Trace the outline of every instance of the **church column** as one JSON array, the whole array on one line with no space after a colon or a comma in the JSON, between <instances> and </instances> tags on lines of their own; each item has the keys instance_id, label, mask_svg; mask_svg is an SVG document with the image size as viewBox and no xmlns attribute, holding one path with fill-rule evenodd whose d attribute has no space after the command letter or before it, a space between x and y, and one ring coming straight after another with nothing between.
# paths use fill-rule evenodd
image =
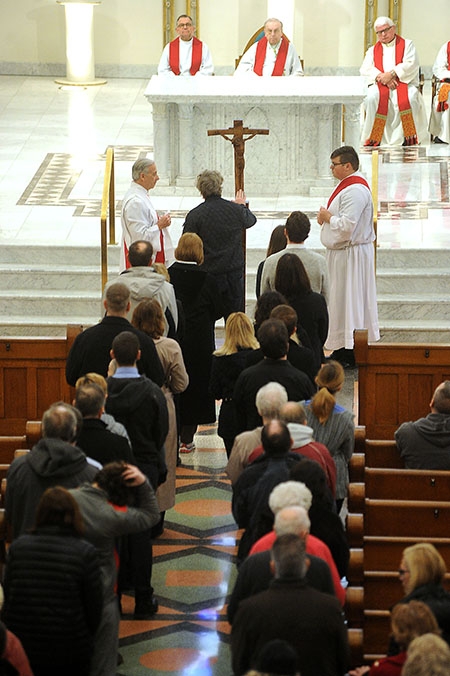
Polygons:
<instances>
[{"instance_id":1,"label":"church column","mask_svg":"<svg viewBox=\"0 0 450 676\"><path fill-rule=\"evenodd\" d=\"M160 185L170 185L170 142L171 136L169 126L169 105L161 103L152 103L153 113L153 127L154 149L154 158L157 166L158 174L160 178Z\"/></svg>"},{"instance_id":2,"label":"church column","mask_svg":"<svg viewBox=\"0 0 450 676\"><path fill-rule=\"evenodd\" d=\"M194 181L193 157L194 153L193 133L194 123L194 106L189 104L178 104L178 111L179 138L178 165L179 168L177 180L177 185L184 186L192 186ZM197 139L201 143L206 142L206 139Z\"/></svg>"},{"instance_id":3,"label":"church column","mask_svg":"<svg viewBox=\"0 0 450 676\"><path fill-rule=\"evenodd\" d=\"M330 175L330 155L335 147L336 140L334 130L334 110L335 106L329 105L320 109L320 113L318 117L318 141L319 145L317 151L318 165L319 175L329 177Z\"/></svg>"},{"instance_id":4,"label":"church column","mask_svg":"<svg viewBox=\"0 0 450 676\"><path fill-rule=\"evenodd\" d=\"M360 104L346 104L344 114L344 141L346 145L352 145L357 151L360 145L361 128L360 123Z\"/></svg>"}]
</instances>

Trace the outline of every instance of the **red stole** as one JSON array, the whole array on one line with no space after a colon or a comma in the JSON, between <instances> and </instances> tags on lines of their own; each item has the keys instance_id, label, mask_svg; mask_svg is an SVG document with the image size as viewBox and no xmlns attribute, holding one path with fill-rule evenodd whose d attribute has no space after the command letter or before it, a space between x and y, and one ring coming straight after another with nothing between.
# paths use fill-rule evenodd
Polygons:
<instances>
[{"instance_id":1,"label":"red stole","mask_svg":"<svg viewBox=\"0 0 450 676\"><path fill-rule=\"evenodd\" d=\"M346 178L341 181L336 187L334 191L330 197L327 204L327 210L333 201L340 192L349 186L355 184L361 184L365 186L370 191L369 185L363 177L352 174Z\"/></svg>"},{"instance_id":2,"label":"red stole","mask_svg":"<svg viewBox=\"0 0 450 676\"><path fill-rule=\"evenodd\" d=\"M443 112L448 109L448 98L450 90L450 85L448 80L444 79L445 80L441 80L441 85L439 89L438 96L438 102L436 108L437 112ZM447 44L447 69L449 68L450 60L450 40Z\"/></svg>"},{"instance_id":3,"label":"red stole","mask_svg":"<svg viewBox=\"0 0 450 676\"><path fill-rule=\"evenodd\" d=\"M124 249L125 269L129 269L131 266L128 256L128 248L124 238L123 244L124 248Z\"/></svg>"},{"instance_id":4,"label":"red stole","mask_svg":"<svg viewBox=\"0 0 450 676\"><path fill-rule=\"evenodd\" d=\"M194 76L200 69L202 58L202 42L197 38L193 36L192 53L191 65L189 73ZM169 64L172 71L175 75L180 75L179 43L180 39L179 37L169 43Z\"/></svg>"},{"instance_id":5,"label":"red stole","mask_svg":"<svg viewBox=\"0 0 450 676\"><path fill-rule=\"evenodd\" d=\"M288 39L283 36L281 42L280 47L277 54L276 59L272 73L272 76L282 76L283 74L286 61L289 43ZM263 37L258 41L257 45L255 58L254 71L257 75L262 76L262 74L267 48L271 48L268 44L267 38Z\"/></svg>"},{"instance_id":6,"label":"red stole","mask_svg":"<svg viewBox=\"0 0 450 676\"><path fill-rule=\"evenodd\" d=\"M398 81L397 92L398 106L405 140L404 145L416 145L418 142L417 135L408 95L408 84ZM390 95L390 88L380 83L376 83L379 91L379 102L374 122L369 139L364 142L364 146L380 146L386 122ZM383 43L377 42L373 49L374 65L379 71L384 72L383 65ZM395 45L395 64L401 63L403 59L405 48L405 40L397 35Z\"/></svg>"},{"instance_id":7,"label":"red stole","mask_svg":"<svg viewBox=\"0 0 450 676\"><path fill-rule=\"evenodd\" d=\"M159 232L160 248L160 250L156 253L155 262L160 263L165 263L164 237L163 231L162 228Z\"/></svg>"}]
</instances>

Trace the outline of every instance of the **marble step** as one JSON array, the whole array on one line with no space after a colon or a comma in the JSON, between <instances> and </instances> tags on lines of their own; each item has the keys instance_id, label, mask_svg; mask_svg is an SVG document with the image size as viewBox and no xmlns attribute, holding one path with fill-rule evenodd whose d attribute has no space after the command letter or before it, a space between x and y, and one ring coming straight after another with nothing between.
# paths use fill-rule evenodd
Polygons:
<instances>
[{"instance_id":1,"label":"marble step","mask_svg":"<svg viewBox=\"0 0 450 676\"><path fill-rule=\"evenodd\" d=\"M60 315L49 315L38 317L18 315L14 316L2 317L0 323L0 338L17 337L65 337L67 324L78 324L87 327L97 323L101 318L97 315L67 316L59 314Z\"/></svg>"},{"instance_id":2,"label":"marble step","mask_svg":"<svg viewBox=\"0 0 450 676\"><path fill-rule=\"evenodd\" d=\"M410 322L413 328L416 320L443 321L450 321L450 296L439 296L436 294L424 293L419 297L403 294L389 295L377 294L379 320L398 320L406 322Z\"/></svg>"},{"instance_id":3,"label":"marble step","mask_svg":"<svg viewBox=\"0 0 450 676\"><path fill-rule=\"evenodd\" d=\"M8 317L22 316L31 318L35 317L38 324L44 317L60 314L65 322L73 323L72 317L93 317L100 318L102 314L100 290L96 292L79 290L50 290L37 288L33 289L16 290L9 289L1 291L0 304L0 316L3 320Z\"/></svg>"},{"instance_id":4,"label":"marble step","mask_svg":"<svg viewBox=\"0 0 450 676\"><path fill-rule=\"evenodd\" d=\"M448 295L450 288L450 268L438 269L414 268L405 270L400 268L379 268L377 272L377 287L378 297L390 294L396 295L401 294L414 294L415 297L422 296L429 296L431 293L439 296L444 295Z\"/></svg>"},{"instance_id":5,"label":"marble step","mask_svg":"<svg viewBox=\"0 0 450 676\"><path fill-rule=\"evenodd\" d=\"M415 320L413 325L409 322L402 320L380 320L380 338L381 342L404 342L427 343L439 343L450 344L450 321L422 320Z\"/></svg>"}]
</instances>

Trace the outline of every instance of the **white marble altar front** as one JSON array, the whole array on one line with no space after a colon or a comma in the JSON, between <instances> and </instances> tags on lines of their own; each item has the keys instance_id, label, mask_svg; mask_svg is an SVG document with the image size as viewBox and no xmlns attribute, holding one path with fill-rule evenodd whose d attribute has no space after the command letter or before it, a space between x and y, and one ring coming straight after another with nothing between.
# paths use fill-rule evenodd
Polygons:
<instances>
[{"instance_id":1,"label":"white marble altar front","mask_svg":"<svg viewBox=\"0 0 450 676\"><path fill-rule=\"evenodd\" d=\"M330 151L344 143L359 147L360 129L360 106L365 94L364 79L358 76L290 77L269 78L224 76L185 78L167 78L152 76L145 93L153 111L154 156L157 164L161 186L191 186L197 174L205 169L217 169L224 174L226 188L230 190L234 184L233 173L233 147L219 136L207 137L207 129L224 129L232 127L234 119L241 119L247 128L269 129L269 136L256 136L246 144L245 189L256 194L294 194L309 195L326 192L334 185L329 168Z\"/></svg>"}]
</instances>

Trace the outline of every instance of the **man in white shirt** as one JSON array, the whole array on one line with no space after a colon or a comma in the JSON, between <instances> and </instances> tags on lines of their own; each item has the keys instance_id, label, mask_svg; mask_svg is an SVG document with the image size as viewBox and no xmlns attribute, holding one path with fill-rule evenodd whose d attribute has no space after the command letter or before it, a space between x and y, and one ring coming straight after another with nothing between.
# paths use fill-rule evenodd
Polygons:
<instances>
[{"instance_id":1,"label":"man in white shirt","mask_svg":"<svg viewBox=\"0 0 450 676\"><path fill-rule=\"evenodd\" d=\"M256 42L244 53L234 74L237 76L245 74L250 74L258 76L303 76L303 71L300 60L293 45L283 34L283 25L281 21L275 18L268 18L264 25L264 36Z\"/></svg>"},{"instance_id":2,"label":"man in white shirt","mask_svg":"<svg viewBox=\"0 0 450 676\"><path fill-rule=\"evenodd\" d=\"M176 25L176 30L178 37L165 46L158 67L158 75L173 77L180 75L188 77L198 75L213 75L214 71L213 63L210 51L207 45L194 36L195 31L195 27L190 16L183 14L178 17Z\"/></svg>"},{"instance_id":3,"label":"man in white shirt","mask_svg":"<svg viewBox=\"0 0 450 676\"><path fill-rule=\"evenodd\" d=\"M439 81L436 88L436 93L433 99L429 125L429 130L433 137L433 143L450 143L450 122L449 105L448 101L450 90L450 40L441 46L438 53L432 69L433 74Z\"/></svg>"},{"instance_id":4,"label":"man in white shirt","mask_svg":"<svg viewBox=\"0 0 450 676\"><path fill-rule=\"evenodd\" d=\"M419 62L417 53L412 41L396 35L396 24L388 17L378 17L373 25L378 38L376 44L367 50L360 72L367 79L368 91L364 102L365 114L361 141L363 145L376 147L382 144L407 146L416 145L426 139L427 135L425 106L419 88Z\"/></svg>"},{"instance_id":5,"label":"man in white shirt","mask_svg":"<svg viewBox=\"0 0 450 676\"><path fill-rule=\"evenodd\" d=\"M128 260L128 248L135 240L145 240L151 242L155 256L155 262L160 262L168 267L174 260L174 249L168 229L171 223L171 218L169 212L159 217L148 195L148 191L154 187L159 179L155 162L147 158L136 160L133 165L131 186L123 198L121 215L122 237L120 257L120 271L130 267Z\"/></svg>"}]
</instances>

